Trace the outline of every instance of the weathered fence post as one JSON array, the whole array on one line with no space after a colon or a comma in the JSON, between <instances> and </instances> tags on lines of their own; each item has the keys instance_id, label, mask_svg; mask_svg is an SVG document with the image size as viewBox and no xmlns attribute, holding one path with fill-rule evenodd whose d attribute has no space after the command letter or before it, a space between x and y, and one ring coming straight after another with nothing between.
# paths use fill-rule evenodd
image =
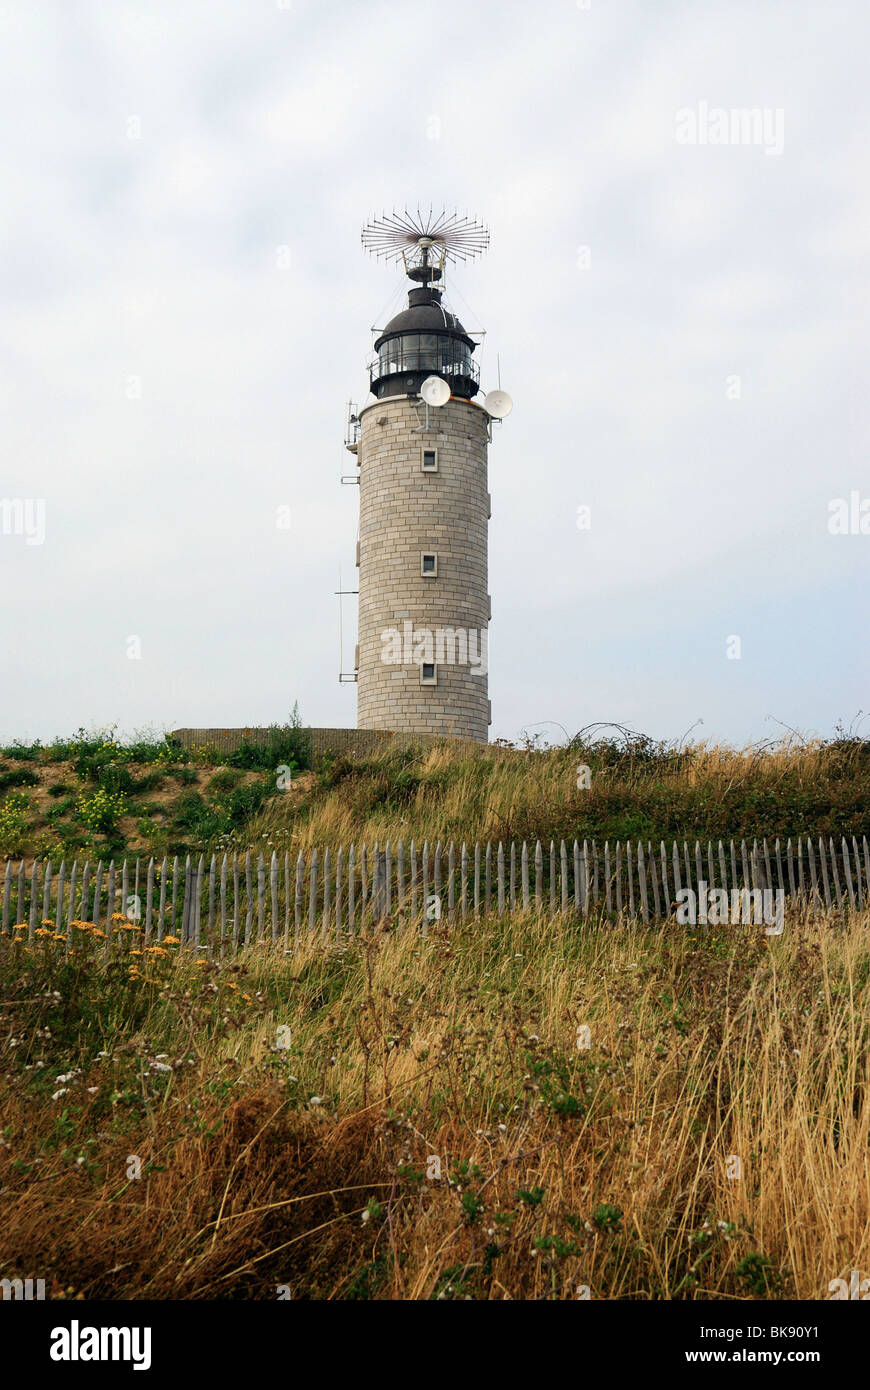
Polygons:
<instances>
[{"instance_id":1,"label":"weathered fence post","mask_svg":"<svg viewBox=\"0 0 870 1390\"><path fill-rule=\"evenodd\" d=\"M246 900L246 910L244 944L247 948L251 943L253 920L253 898L252 871L250 855L250 851L247 851L245 857L245 878Z\"/></svg>"},{"instance_id":2,"label":"weathered fence post","mask_svg":"<svg viewBox=\"0 0 870 1390\"><path fill-rule=\"evenodd\" d=\"M475 917L479 917L480 913L481 871L481 849L479 841L476 840L474 854L474 884L473 891L474 913Z\"/></svg>"},{"instance_id":3,"label":"weathered fence post","mask_svg":"<svg viewBox=\"0 0 870 1390\"><path fill-rule=\"evenodd\" d=\"M323 900L321 930L321 944L326 945L329 939L330 923L331 861L330 849L328 845L324 850L323 865Z\"/></svg>"},{"instance_id":4,"label":"weathered fence post","mask_svg":"<svg viewBox=\"0 0 870 1390\"><path fill-rule=\"evenodd\" d=\"M543 904L543 853L540 840L537 840L535 851L535 902L536 912L540 914Z\"/></svg>"},{"instance_id":5,"label":"weathered fence post","mask_svg":"<svg viewBox=\"0 0 870 1390\"><path fill-rule=\"evenodd\" d=\"M405 853L404 840L400 839L397 852L396 873L396 906L400 924L404 927L405 923Z\"/></svg>"},{"instance_id":6,"label":"weathered fence post","mask_svg":"<svg viewBox=\"0 0 870 1390\"><path fill-rule=\"evenodd\" d=\"M238 855L235 851L233 857L233 910L232 933L232 945L234 953L238 948L240 923L240 877Z\"/></svg>"},{"instance_id":7,"label":"weathered fence post","mask_svg":"<svg viewBox=\"0 0 870 1390\"><path fill-rule=\"evenodd\" d=\"M276 852L273 848L270 866L271 929L271 938L273 942L277 941L279 934L278 862ZM214 874L214 860L212 860L212 883Z\"/></svg>"},{"instance_id":8,"label":"weathered fence post","mask_svg":"<svg viewBox=\"0 0 870 1390\"><path fill-rule=\"evenodd\" d=\"M409 848L410 868L410 916L412 923L416 921L419 910L419 897L418 868L416 842L412 837Z\"/></svg>"},{"instance_id":9,"label":"weathered fence post","mask_svg":"<svg viewBox=\"0 0 870 1390\"><path fill-rule=\"evenodd\" d=\"M353 935L355 930L355 916L356 894L355 876L356 858L355 846L352 842L348 850L347 863L347 927L348 935Z\"/></svg>"},{"instance_id":10,"label":"weathered fence post","mask_svg":"<svg viewBox=\"0 0 870 1390\"><path fill-rule=\"evenodd\" d=\"M560 863L561 885L561 910L564 915L568 912L568 877L567 848L563 838L560 844Z\"/></svg>"},{"instance_id":11,"label":"weathered fence post","mask_svg":"<svg viewBox=\"0 0 870 1390\"><path fill-rule=\"evenodd\" d=\"M337 852L335 888L336 912L336 942L340 943L342 932L343 892L344 860L344 850L340 846Z\"/></svg>"},{"instance_id":12,"label":"weathered fence post","mask_svg":"<svg viewBox=\"0 0 870 1390\"><path fill-rule=\"evenodd\" d=\"M488 840L486 845L485 858L484 914L488 915L490 911L491 899L492 857L492 850L491 841Z\"/></svg>"},{"instance_id":13,"label":"weathered fence post","mask_svg":"<svg viewBox=\"0 0 870 1390\"><path fill-rule=\"evenodd\" d=\"M298 950L299 946L302 926L302 917L304 886L305 864L304 852L300 849L297 859L296 868L294 903L294 950Z\"/></svg>"},{"instance_id":14,"label":"weathered fence post","mask_svg":"<svg viewBox=\"0 0 870 1390\"><path fill-rule=\"evenodd\" d=\"M637 848L637 864L639 883L639 891L641 906L642 918L644 922L649 922L649 910L647 894L647 885L646 868L642 844L638 841Z\"/></svg>"},{"instance_id":15,"label":"weathered fence post","mask_svg":"<svg viewBox=\"0 0 870 1390\"><path fill-rule=\"evenodd\" d=\"M154 860L153 856L149 858L146 875L146 904L144 940L146 945L150 945L152 932L153 901L154 893Z\"/></svg>"},{"instance_id":16,"label":"weathered fence post","mask_svg":"<svg viewBox=\"0 0 870 1390\"><path fill-rule=\"evenodd\" d=\"M551 838L549 856L549 903L551 915L555 915L556 905L556 855L554 842Z\"/></svg>"},{"instance_id":17,"label":"weathered fence post","mask_svg":"<svg viewBox=\"0 0 870 1390\"><path fill-rule=\"evenodd\" d=\"M220 955L222 959L226 949L226 925L227 921L226 908L228 863L226 853L224 853L221 866L220 887Z\"/></svg>"},{"instance_id":18,"label":"weathered fence post","mask_svg":"<svg viewBox=\"0 0 870 1390\"><path fill-rule=\"evenodd\" d=\"M2 917L2 931L4 934L9 930L10 922L10 909L12 878L12 863L9 859L6 865L4 881Z\"/></svg>"},{"instance_id":19,"label":"weathered fence post","mask_svg":"<svg viewBox=\"0 0 870 1390\"><path fill-rule=\"evenodd\" d=\"M312 847L309 871L309 899L308 926L309 940L313 939L315 930L318 901L318 850Z\"/></svg>"}]
</instances>

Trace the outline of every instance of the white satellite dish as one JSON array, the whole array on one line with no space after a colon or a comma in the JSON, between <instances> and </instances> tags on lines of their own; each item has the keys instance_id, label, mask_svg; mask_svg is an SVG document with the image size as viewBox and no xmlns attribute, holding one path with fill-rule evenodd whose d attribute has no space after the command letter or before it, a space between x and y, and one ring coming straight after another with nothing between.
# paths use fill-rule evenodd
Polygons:
<instances>
[{"instance_id":1,"label":"white satellite dish","mask_svg":"<svg viewBox=\"0 0 870 1390\"><path fill-rule=\"evenodd\" d=\"M503 419L512 412L513 404L511 396L506 392L499 389L495 389L486 394L483 404L485 409L490 416L496 419Z\"/></svg>"},{"instance_id":2,"label":"white satellite dish","mask_svg":"<svg viewBox=\"0 0 870 1390\"><path fill-rule=\"evenodd\" d=\"M446 404L452 395L449 383L442 378L433 375L426 378L422 383L420 389L420 394L426 405L434 407L440 407Z\"/></svg>"}]
</instances>

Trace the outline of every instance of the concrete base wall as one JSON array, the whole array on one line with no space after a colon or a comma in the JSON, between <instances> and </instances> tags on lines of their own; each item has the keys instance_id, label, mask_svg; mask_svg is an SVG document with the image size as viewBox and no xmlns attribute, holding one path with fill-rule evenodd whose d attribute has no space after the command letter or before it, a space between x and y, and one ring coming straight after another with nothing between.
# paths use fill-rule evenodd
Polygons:
<instances>
[{"instance_id":1,"label":"concrete base wall","mask_svg":"<svg viewBox=\"0 0 870 1390\"><path fill-rule=\"evenodd\" d=\"M429 734L382 730L331 728L311 728L303 731L311 737L312 754L316 756L327 752L352 756L370 755L391 747L431 746L440 743L466 743L471 741L451 739ZM274 730L253 727L228 729L210 728L188 728L173 730L169 736L177 741L186 749L207 746L214 748L219 753L232 753L245 743L258 744L265 743L273 734Z\"/></svg>"}]
</instances>

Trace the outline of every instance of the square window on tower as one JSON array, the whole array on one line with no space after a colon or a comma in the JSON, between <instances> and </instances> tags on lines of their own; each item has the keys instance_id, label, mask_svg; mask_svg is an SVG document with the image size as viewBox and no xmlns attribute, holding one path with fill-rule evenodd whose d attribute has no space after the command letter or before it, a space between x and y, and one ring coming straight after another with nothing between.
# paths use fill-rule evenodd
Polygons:
<instances>
[{"instance_id":1,"label":"square window on tower","mask_svg":"<svg viewBox=\"0 0 870 1390\"><path fill-rule=\"evenodd\" d=\"M431 449L423 447L422 452L422 457L421 470L424 472L438 472L438 453L437 449Z\"/></svg>"},{"instance_id":2,"label":"square window on tower","mask_svg":"<svg viewBox=\"0 0 870 1390\"><path fill-rule=\"evenodd\" d=\"M421 553L421 575L424 577L437 577L437 553Z\"/></svg>"},{"instance_id":3,"label":"square window on tower","mask_svg":"<svg viewBox=\"0 0 870 1390\"><path fill-rule=\"evenodd\" d=\"M437 685L437 669L435 664L423 662L421 665L421 671L420 682L421 686L433 686Z\"/></svg>"}]
</instances>

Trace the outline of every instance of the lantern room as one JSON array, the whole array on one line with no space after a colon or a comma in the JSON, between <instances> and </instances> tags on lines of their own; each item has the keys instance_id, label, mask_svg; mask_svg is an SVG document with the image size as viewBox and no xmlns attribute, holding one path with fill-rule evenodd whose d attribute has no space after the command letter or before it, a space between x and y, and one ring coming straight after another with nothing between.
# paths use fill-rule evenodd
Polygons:
<instances>
[{"instance_id":1,"label":"lantern room","mask_svg":"<svg viewBox=\"0 0 870 1390\"><path fill-rule=\"evenodd\" d=\"M456 316L442 307L442 291L429 283L409 290L408 306L388 323L374 344L376 356L370 366L370 389L377 398L400 395L417 396L424 378L435 374L447 380L454 396L471 399L479 390L479 369L472 356L476 345Z\"/></svg>"}]
</instances>

